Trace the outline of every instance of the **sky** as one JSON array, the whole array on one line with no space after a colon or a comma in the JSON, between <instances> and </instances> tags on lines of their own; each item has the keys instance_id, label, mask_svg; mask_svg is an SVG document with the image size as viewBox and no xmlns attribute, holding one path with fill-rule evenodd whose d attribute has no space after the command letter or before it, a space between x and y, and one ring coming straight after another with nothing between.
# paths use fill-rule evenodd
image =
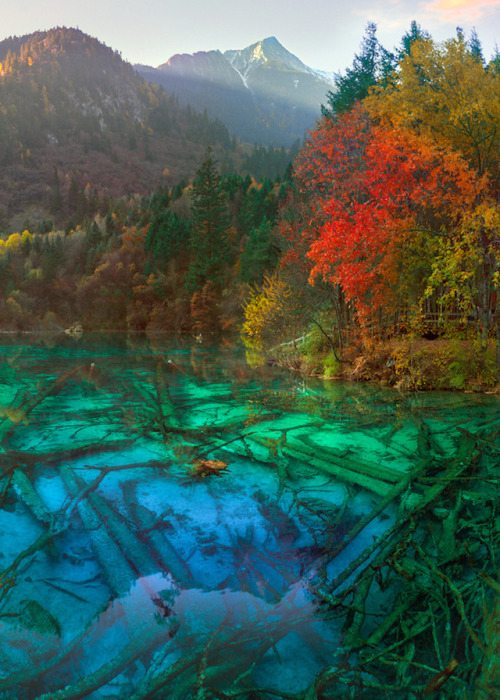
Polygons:
<instances>
[{"instance_id":1,"label":"sky","mask_svg":"<svg viewBox=\"0 0 500 700\"><path fill-rule=\"evenodd\" d=\"M129 62L156 66L167 61L173 54L212 50L240 49L273 35L292 53L310 67L331 72L343 71L350 66L364 34L367 22L376 22L378 39L386 49L394 50L414 19L438 42L455 36L457 26L462 27L467 38L474 27L483 45L484 58L489 59L500 42L500 0L356 0L349 2L344 0L47 0L0 0L0 39L22 35L59 26L76 27L117 51Z\"/></svg>"}]
</instances>

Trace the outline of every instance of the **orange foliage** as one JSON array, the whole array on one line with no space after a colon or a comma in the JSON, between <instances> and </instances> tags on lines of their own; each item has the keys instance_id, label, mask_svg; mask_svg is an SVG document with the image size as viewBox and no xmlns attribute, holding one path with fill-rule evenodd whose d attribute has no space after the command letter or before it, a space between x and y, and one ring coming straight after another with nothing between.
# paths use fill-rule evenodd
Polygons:
<instances>
[{"instance_id":1,"label":"orange foliage","mask_svg":"<svg viewBox=\"0 0 500 700\"><path fill-rule=\"evenodd\" d=\"M201 290L194 293L191 302L191 309L192 329L194 333L217 332L220 328L220 322L218 305L219 303L219 296L215 283L208 281Z\"/></svg>"},{"instance_id":2,"label":"orange foliage","mask_svg":"<svg viewBox=\"0 0 500 700\"><path fill-rule=\"evenodd\" d=\"M299 187L313 198L312 216L302 235L314 238L307 255L313 264L310 279L312 283L319 277L342 286L347 301L356 302L358 313L364 317L390 306L402 274L402 261L405 249L417 232L441 230L455 223L462 212L471 207L483 184L458 154L441 148L429 139L404 129L388 126L374 126L360 106L333 123L324 119L312 134L299 159L296 170Z\"/></svg>"}]
</instances>

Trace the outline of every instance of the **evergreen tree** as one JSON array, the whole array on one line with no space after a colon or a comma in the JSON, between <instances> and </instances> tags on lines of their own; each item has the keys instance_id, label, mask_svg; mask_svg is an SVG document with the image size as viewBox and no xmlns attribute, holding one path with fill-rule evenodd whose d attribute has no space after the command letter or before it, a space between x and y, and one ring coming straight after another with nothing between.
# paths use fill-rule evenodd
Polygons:
<instances>
[{"instance_id":1,"label":"evergreen tree","mask_svg":"<svg viewBox=\"0 0 500 700\"><path fill-rule=\"evenodd\" d=\"M189 246L190 232L190 228L188 220L172 211L168 209L161 209L152 219L148 227L145 242L145 250L151 260L153 269L158 269L167 265L169 261L184 251Z\"/></svg>"},{"instance_id":2,"label":"evergreen tree","mask_svg":"<svg viewBox=\"0 0 500 700\"><path fill-rule=\"evenodd\" d=\"M56 237L51 239L49 238L45 239L41 253L40 265L42 269L44 279L50 280L62 274L62 268L66 260L66 254L61 236L57 235Z\"/></svg>"},{"instance_id":3,"label":"evergreen tree","mask_svg":"<svg viewBox=\"0 0 500 700\"><path fill-rule=\"evenodd\" d=\"M267 221L261 225L251 230L248 239L247 243L241 257L240 279L244 282L252 284L261 284L265 273L275 267L277 260L277 249L273 242L272 233L272 225Z\"/></svg>"},{"instance_id":4,"label":"evergreen tree","mask_svg":"<svg viewBox=\"0 0 500 700\"><path fill-rule=\"evenodd\" d=\"M395 57L381 46L376 36L377 25L370 22L367 26L365 34L360 47L360 53L355 55L352 67L347 69L345 75L338 73L335 77L336 90L327 93L329 107L322 106L322 115L332 118L349 110L354 104L367 96L370 87L390 74L396 65Z\"/></svg>"},{"instance_id":5,"label":"evergreen tree","mask_svg":"<svg viewBox=\"0 0 500 700\"><path fill-rule=\"evenodd\" d=\"M470 39L468 43L469 51L471 55L478 59L478 61L484 65L485 62L482 49L482 46L478 36L475 28L473 28L471 32Z\"/></svg>"},{"instance_id":6,"label":"evergreen tree","mask_svg":"<svg viewBox=\"0 0 500 700\"><path fill-rule=\"evenodd\" d=\"M87 229L84 240L84 246L87 250L91 250L96 248L102 241L102 234L100 229L95 220Z\"/></svg>"},{"instance_id":7,"label":"evergreen tree","mask_svg":"<svg viewBox=\"0 0 500 700\"><path fill-rule=\"evenodd\" d=\"M414 19L411 23L410 30L402 37L400 50L399 51L399 62L406 56L409 56L411 52L411 48L415 42L415 41L425 39L430 39L431 37L429 33L421 28L421 27Z\"/></svg>"},{"instance_id":8,"label":"evergreen tree","mask_svg":"<svg viewBox=\"0 0 500 700\"><path fill-rule=\"evenodd\" d=\"M229 225L225 198L225 194L222 188L221 178L217 170L210 146L206 152L202 165L196 174L192 194L192 225L190 243L192 258L186 281L188 291L192 292L203 287L210 281L214 283L218 290L222 289L230 260L230 247L227 235L227 230Z\"/></svg>"},{"instance_id":9,"label":"evergreen tree","mask_svg":"<svg viewBox=\"0 0 500 700\"><path fill-rule=\"evenodd\" d=\"M496 74L500 74L500 50L497 44L495 43L494 52L490 61L486 68L486 70Z\"/></svg>"}]
</instances>

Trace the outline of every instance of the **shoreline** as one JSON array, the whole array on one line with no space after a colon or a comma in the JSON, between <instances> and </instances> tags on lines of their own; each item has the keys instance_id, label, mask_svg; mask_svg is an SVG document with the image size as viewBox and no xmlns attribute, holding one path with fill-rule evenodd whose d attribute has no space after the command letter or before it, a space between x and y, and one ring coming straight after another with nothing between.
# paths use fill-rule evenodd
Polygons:
<instances>
[{"instance_id":1,"label":"shoreline","mask_svg":"<svg viewBox=\"0 0 500 700\"><path fill-rule=\"evenodd\" d=\"M356 347L347 348L343 353L343 361L337 361L331 351L308 352L297 348L281 348L280 352L268 357L267 361L297 372L326 381L334 380L373 383L403 391L456 391L466 393L480 393L500 396L500 371L496 366L495 358L496 342L492 340L481 346L477 340L445 339L428 340L418 339L375 342L364 348Z\"/></svg>"}]
</instances>

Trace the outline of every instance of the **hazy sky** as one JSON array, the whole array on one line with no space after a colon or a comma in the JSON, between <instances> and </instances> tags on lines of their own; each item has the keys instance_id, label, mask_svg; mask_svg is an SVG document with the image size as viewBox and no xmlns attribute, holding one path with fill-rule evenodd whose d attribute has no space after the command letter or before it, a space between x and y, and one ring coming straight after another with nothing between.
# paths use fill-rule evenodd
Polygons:
<instances>
[{"instance_id":1,"label":"hazy sky","mask_svg":"<svg viewBox=\"0 0 500 700\"><path fill-rule=\"evenodd\" d=\"M146 0L0 0L0 38L25 34L58 26L77 27L118 51L130 62L157 66L176 53L192 53L199 50L243 48L263 38L274 35L290 51L311 67L331 71L343 70L351 65L354 54L358 49L367 21L374 21L378 27L377 37L388 50L396 47L414 19L438 41L455 35L456 26L462 26L467 37L474 26L483 45L485 56L489 60L498 41L500 46L500 0L357 0L264 0Z\"/></svg>"}]
</instances>

